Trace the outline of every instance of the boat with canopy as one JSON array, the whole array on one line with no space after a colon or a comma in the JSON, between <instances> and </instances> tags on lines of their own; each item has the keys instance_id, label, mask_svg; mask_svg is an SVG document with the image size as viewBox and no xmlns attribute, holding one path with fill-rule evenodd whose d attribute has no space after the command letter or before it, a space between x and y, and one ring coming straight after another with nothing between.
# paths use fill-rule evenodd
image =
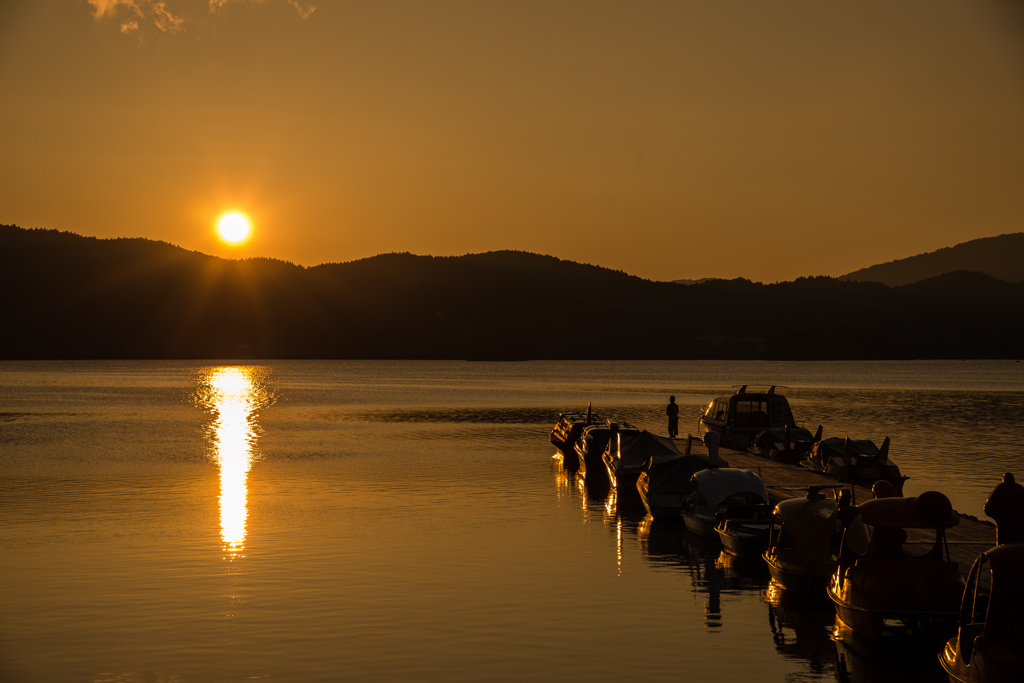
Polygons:
<instances>
[{"instance_id":1,"label":"boat with canopy","mask_svg":"<svg viewBox=\"0 0 1024 683\"><path fill-rule=\"evenodd\" d=\"M845 533L838 566L827 588L827 593L835 605L838 619L858 633L872 637L899 630L918 630L922 627L952 625L959 614L964 585L957 563L950 559L945 530L959 523L959 517L944 494L928 490L915 498L885 497L867 501L859 506L859 523L855 519ZM931 549L922 556L910 556L902 546L908 537L907 529L919 534L934 530L934 542Z\"/></svg>"}]
</instances>

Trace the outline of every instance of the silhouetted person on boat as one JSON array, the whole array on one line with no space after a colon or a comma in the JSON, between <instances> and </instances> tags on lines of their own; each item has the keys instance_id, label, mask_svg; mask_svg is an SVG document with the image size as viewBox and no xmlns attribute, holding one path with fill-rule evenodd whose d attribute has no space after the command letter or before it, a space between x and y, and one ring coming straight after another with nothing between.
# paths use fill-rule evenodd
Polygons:
<instances>
[{"instance_id":1,"label":"silhouetted person on boat","mask_svg":"<svg viewBox=\"0 0 1024 683\"><path fill-rule=\"evenodd\" d=\"M1024 487L1017 483L1012 473L1006 472L1003 477L1003 481L994 489L985 503L984 512L996 522L997 528L997 545L1020 542L1024 541Z\"/></svg>"},{"instance_id":2,"label":"silhouetted person on boat","mask_svg":"<svg viewBox=\"0 0 1024 683\"><path fill-rule=\"evenodd\" d=\"M666 413L668 417L668 425L669 437L675 439L678 434L678 420L679 408L675 401L675 397L670 395L670 401L666 409Z\"/></svg>"}]
</instances>

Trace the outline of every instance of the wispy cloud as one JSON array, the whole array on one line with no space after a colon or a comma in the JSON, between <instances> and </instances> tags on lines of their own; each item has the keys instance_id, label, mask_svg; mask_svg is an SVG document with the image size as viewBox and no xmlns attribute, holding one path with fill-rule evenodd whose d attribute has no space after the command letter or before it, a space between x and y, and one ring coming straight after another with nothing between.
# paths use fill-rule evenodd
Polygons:
<instances>
[{"instance_id":1,"label":"wispy cloud","mask_svg":"<svg viewBox=\"0 0 1024 683\"><path fill-rule=\"evenodd\" d=\"M172 15L166 8L165 2L160 1L158 2L152 2L151 7L154 18L153 19L155 25L162 31L175 31L179 29L184 20L183 18Z\"/></svg>"},{"instance_id":2,"label":"wispy cloud","mask_svg":"<svg viewBox=\"0 0 1024 683\"><path fill-rule=\"evenodd\" d=\"M166 32L174 32L180 30L185 21L183 16L173 14L166 6L166 2L162 0L87 0L94 9L93 14L98 20L106 16L125 15L133 18L124 20L120 26L121 32L126 34L139 30L139 19L150 23L160 30Z\"/></svg>"},{"instance_id":3,"label":"wispy cloud","mask_svg":"<svg viewBox=\"0 0 1024 683\"><path fill-rule=\"evenodd\" d=\"M127 7L137 12L139 11L135 0L88 0L89 4L94 7L94 16L100 18L109 13L113 13L119 5Z\"/></svg>"},{"instance_id":4,"label":"wispy cloud","mask_svg":"<svg viewBox=\"0 0 1024 683\"><path fill-rule=\"evenodd\" d=\"M317 6L299 2L298 0L287 0L289 4L295 7L298 11L302 19L307 19L317 8Z\"/></svg>"},{"instance_id":5,"label":"wispy cloud","mask_svg":"<svg viewBox=\"0 0 1024 683\"><path fill-rule=\"evenodd\" d=\"M302 18L306 20L317 8L317 6L306 3L299 0L286 0L286 2L296 8ZM226 5L233 2L262 2L265 0L209 0L210 11L214 12L222 8Z\"/></svg>"},{"instance_id":6,"label":"wispy cloud","mask_svg":"<svg viewBox=\"0 0 1024 683\"><path fill-rule=\"evenodd\" d=\"M194 22L197 17L190 17L187 11L169 8L168 4L175 4L173 0L86 0L93 7L93 14L98 20L108 17L116 17L120 22L120 29L122 33L128 34L140 31L143 26L152 26L163 32L173 33L183 29L186 24ZM296 9L302 19L307 19L318 7L302 0L284 0ZM265 0L208 0L209 12L215 13L229 3L235 2L258 3Z\"/></svg>"}]
</instances>

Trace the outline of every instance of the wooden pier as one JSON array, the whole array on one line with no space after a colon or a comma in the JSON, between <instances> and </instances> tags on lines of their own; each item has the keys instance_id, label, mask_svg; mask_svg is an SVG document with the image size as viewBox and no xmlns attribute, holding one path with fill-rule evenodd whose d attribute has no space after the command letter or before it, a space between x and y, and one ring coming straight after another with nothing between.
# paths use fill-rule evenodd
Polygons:
<instances>
[{"instance_id":1,"label":"wooden pier","mask_svg":"<svg viewBox=\"0 0 1024 683\"><path fill-rule=\"evenodd\" d=\"M718 453L731 467L747 469L759 474L764 482L773 505L785 499L804 497L809 486L852 488L851 484L798 466L778 462L746 452L720 448ZM947 530L946 535L952 560L958 563L960 571L966 576L979 553L996 545L996 531L995 526L962 516L959 524ZM907 530L908 538L904 545L911 554L922 554L930 548L934 540L934 533L923 530ZM870 487L853 485L856 503L861 503L873 498ZM707 449L699 439L693 439L691 453L707 455ZM676 444L682 452L686 449L687 439L676 439Z\"/></svg>"}]
</instances>

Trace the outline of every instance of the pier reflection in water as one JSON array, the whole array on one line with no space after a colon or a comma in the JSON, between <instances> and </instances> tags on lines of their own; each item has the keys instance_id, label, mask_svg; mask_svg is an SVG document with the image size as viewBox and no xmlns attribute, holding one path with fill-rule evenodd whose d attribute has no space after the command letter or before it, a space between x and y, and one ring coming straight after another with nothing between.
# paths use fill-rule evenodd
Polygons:
<instances>
[{"instance_id":1,"label":"pier reflection in water","mask_svg":"<svg viewBox=\"0 0 1024 683\"><path fill-rule=\"evenodd\" d=\"M577 497L585 516L599 522L614 536L617 572L621 575L629 537L635 537L643 558L659 568L679 572L689 577L692 593L701 596L704 603L705 627L712 632L720 632L722 624L722 594L743 592L762 596L771 579L763 563L738 557L724 551L717 540L703 538L687 532L683 520L654 520L649 516L637 491L633 488L618 490L610 486L605 471L591 472L589 478L582 473L565 471L560 457L552 457L552 466L559 498L563 499L566 495Z\"/></svg>"},{"instance_id":2,"label":"pier reflection in water","mask_svg":"<svg viewBox=\"0 0 1024 683\"><path fill-rule=\"evenodd\" d=\"M724 635L728 615L722 604L727 595L757 595L765 606L769 633L778 653L786 659L805 662L806 672L789 674L788 680L858 682L905 679L908 675L923 681L943 681L941 668L929 643L908 651L860 638L836 622L833 605L823 592L819 597L787 592L772 581L763 561L758 558L741 558L723 549L718 541L688 532L682 520L655 520L647 514L638 496L609 487L603 472L593 472L590 482L581 474L566 471L557 457L551 460L559 499L576 498L584 514L600 524L614 537L617 574L621 577L631 535L635 536L642 557L660 570L677 571L690 580L679 587L680 592L690 592L703 607L705 630L712 635Z\"/></svg>"},{"instance_id":3,"label":"pier reflection in water","mask_svg":"<svg viewBox=\"0 0 1024 683\"><path fill-rule=\"evenodd\" d=\"M258 453L257 444L260 433L257 411L272 404L275 396L267 387L267 371L259 366L205 368L197 374L197 387L193 394L193 403L209 411L214 416L207 433L211 457L220 467L220 517L222 542L229 557L236 557L244 550L248 515L247 486L248 473Z\"/></svg>"}]
</instances>

